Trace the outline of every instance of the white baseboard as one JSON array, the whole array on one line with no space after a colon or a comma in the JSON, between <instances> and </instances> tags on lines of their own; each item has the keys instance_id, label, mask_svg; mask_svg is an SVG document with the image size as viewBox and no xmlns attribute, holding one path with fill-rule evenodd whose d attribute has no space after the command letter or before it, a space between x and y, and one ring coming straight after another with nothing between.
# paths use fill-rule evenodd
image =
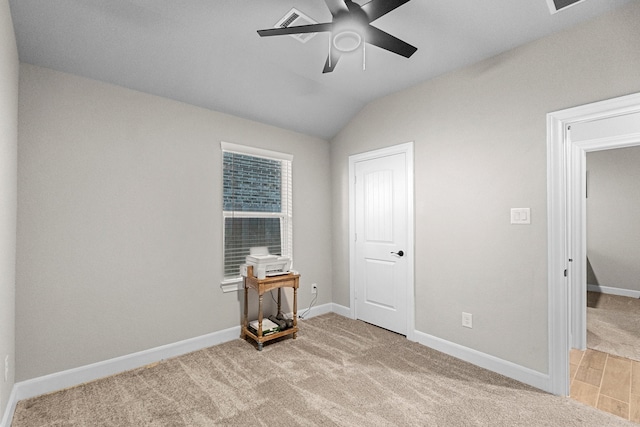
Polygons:
<instances>
[{"instance_id":1,"label":"white baseboard","mask_svg":"<svg viewBox=\"0 0 640 427\"><path fill-rule=\"evenodd\" d=\"M425 333L414 330L412 336L413 340L421 344L457 358L537 388L551 393L551 381L549 375L516 364L461 345L450 342ZM351 319L351 308L333 303L317 307L315 312L313 309L310 313L314 316L332 312ZM312 317L308 315L306 318Z\"/></svg>"},{"instance_id":2,"label":"white baseboard","mask_svg":"<svg viewBox=\"0 0 640 427\"><path fill-rule=\"evenodd\" d=\"M123 356L92 364L16 383L13 387L0 427L9 427L18 401L74 386L167 359L233 340L240 336L240 326L232 328ZM418 343L473 364L519 381L545 391L551 392L550 376L498 358L415 330L412 335ZM305 319L332 312L350 318L350 308L334 303L329 303L308 309ZM298 311L303 314L307 309Z\"/></svg>"},{"instance_id":3,"label":"white baseboard","mask_svg":"<svg viewBox=\"0 0 640 427\"><path fill-rule=\"evenodd\" d=\"M31 379L14 384L6 410L0 427L9 427L12 418L18 401L78 385L112 375L178 356L239 338L240 334L240 326L154 348L107 360Z\"/></svg>"},{"instance_id":4,"label":"white baseboard","mask_svg":"<svg viewBox=\"0 0 640 427\"><path fill-rule=\"evenodd\" d=\"M350 317L350 312L349 308L333 303L329 303L314 307L310 309L299 310L299 314L304 314L304 319L307 319L329 313L335 313L341 315L345 317Z\"/></svg>"},{"instance_id":5,"label":"white baseboard","mask_svg":"<svg viewBox=\"0 0 640 427\"><path fill-rule=\"evenodd\" d=\"M5 409L4 415L0 421L0 427L10 427L18 400L15 396L16 392L15 386L14 386L11 393L7 403L7 407Z\"/></svg>"},{"instance_id":6,"label":"white baseboard","mask_svg":"<svg viewBox=\"0 0 640 427\"><path fill-rule=\"evenodd\" d=\"M351 318L351 311L349 307L346 307L338 304L332 303L332 312L340 315L344 317Z\"/></svg>"},{"instance_id":7,"label":"white baseboard","mask_svg":"<svg viewBox=\"0 0 640 427\"><path fill-rule=\"evenodd\" d=\"M228 329L158 347L127 355L35 378L14 384L0 427L9 427L18 401L78 385L112 375L178 356L240 338L240 327L236 326ZM342 307L331 303L311 308L305 317L307 319L334 311L334 306L343 311ZM302 309L299 314L308 310Z\"/></svg>"},{"instance_id":8,"label":"white baseboard","mask_svg":"<svg viewBox=\"0 0 640 427\"><path fill-rule=\"evenodd\" d=\"M635 290L631 290L619 288L602 286L598 285L587 284L587 290L589 291L615 295L628 297L635 298L640 298L640 291Z\"/></svg>"},{"instance_id":9,"label":"white baseboard","mask_svg":"<svg viewBox=\"0 0 640 427\"><path fill-rule=\"evenodd\" d=\"M299 320L305 320L331 312L331 303L326 303L328 304L324 304L317 306L313 306L309 308L298 310L298 314ZM288 313L290 315L292 314Z\"/></svg>"},{"instance_id":10,"label":"white baseboard","mask_svg":"<svg viewBox=\"0 0 640 427\"><path fill-rule=\"evenodd\" d=\"M473 349L438 338L418 331L414 331L414 336L417 342L421 344L439 351L462 360L521 382L542 390L551 392L551 382L548 374L544 374L511 362L478 351Z\"/></svg>"}]
</instances>

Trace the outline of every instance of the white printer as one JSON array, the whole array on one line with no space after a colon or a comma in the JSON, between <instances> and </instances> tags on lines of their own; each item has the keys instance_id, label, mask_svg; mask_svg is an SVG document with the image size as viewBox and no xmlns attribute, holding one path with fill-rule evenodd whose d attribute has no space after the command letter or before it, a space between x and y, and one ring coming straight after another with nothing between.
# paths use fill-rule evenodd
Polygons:
<instances>
[{"instance_id":1,"label":"white printer","mask_svg":"<svg viewBox=\"0 0 640 427\"><path fill-rule=\"evenodd\" d=\"M270 276L288 274L291 267L291 259L287 257L269 254L268 247L253 247L249 249L251 254L246 257L246 263L240 266L240 272L242 276L247 276L247 266L253 266L253 275L259 279L263 279Z\"/></svg>"}]
</instances>

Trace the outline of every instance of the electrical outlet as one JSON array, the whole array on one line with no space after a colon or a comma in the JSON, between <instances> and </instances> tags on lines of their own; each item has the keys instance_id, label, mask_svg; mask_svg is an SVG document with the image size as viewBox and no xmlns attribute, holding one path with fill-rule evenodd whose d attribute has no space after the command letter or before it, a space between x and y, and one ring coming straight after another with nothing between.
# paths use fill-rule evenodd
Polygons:
<instances>
[{"instance_id":1,"label":"electrical outlet","mask_svg":"<svg viewBox=\"0 0 640 427\"><path fill-rule=\"evenodd\" d=\"M9 373L9 355L6 355L4 362L4 381L6 382L8 381Z\"/></svg>"},{"instance_id":2,"label":"electrical outlet","mask_svg":"<svg viewBox=\"0 0 640 427\"><path fill-rule=\"evenodd\" d=\"M472 314L468 313L462 312L462 325L463 327L472 328Z\"/></svg>"},{"instance_id":3,"label":"electrical outlet","mask_svg":"<svg viewBox=\"0 0 640 427\"><path fill-rule=\"evenodd\" d=\"M311 293L313 294L317 294L318 290L316 282L315 284L314 282L311 286Z\"/></svg>"}]
</instances>

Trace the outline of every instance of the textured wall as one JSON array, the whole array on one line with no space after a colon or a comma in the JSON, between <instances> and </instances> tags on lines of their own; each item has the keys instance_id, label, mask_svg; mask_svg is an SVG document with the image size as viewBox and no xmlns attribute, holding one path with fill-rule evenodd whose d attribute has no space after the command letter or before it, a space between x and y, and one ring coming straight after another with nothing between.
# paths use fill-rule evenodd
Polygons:
<instances>
[{"instance_id":1,"label":"textured wall","mask_svg":"<svg viewBox=\"0 0 640 427\"><path fill-rule=\"evenodd\" d=\"M601 286L640 291L640 146L621 149L609 150L587 153L588 188L587 209L587 252L589 263L587 283Z\"/></svg>"},{"instance_id":2,"label":"textured wall","mask_svg":"<svg viewBox=\"0 0 640 427\"><path fill-rule=\"evenodd\" d=\"M310 283L317 282L320 288L318 305L330 302L330 226L329 145L326 141L102 83L22 63L20 71L18 233L16 316L17 329L16 348L20 364L17 368L17 379L24 380L240 325L240 294L222 292L222 160L220 140L293 154L294 262L301 275L299 307L307 307L311 300Z\"/></svg>"},{"instance_id":3,"label":"textured wall","mask_svg":"<svg viewBox=\"0 0 640 427\"><path fill-rule=\"evenodd\" d=\"M371 103L332 141L333 219L335 227L333 268L334 302L349 306L348 235L348 155L408 141L415 141L415 223L416 236L415 307L416 330L544 373L548 371L547 294L546 114L561 109L640 91L638 72L640 68L640 3L635 4L563 32L548 37ZM512 207L531 207L532 224L527 226L509 225L510 211ZM462 311L473 313L473 330L461 327Z\"/></svg>"},{"instance_id":4,"label":"textured wall","mask_svg":"<svg viewBox=\"0 0 640 427\"><path fill-rule=\"evenodd\" d=\"M14 382L15 364L15 270L16 248L16 214L17 204L16 200L17 162L18 94L18 56L8 1L0 0L0 420L2 417ZM8 380L4 381L4 361L8 355L10 366Z\"/></svg>"}]
</instances>

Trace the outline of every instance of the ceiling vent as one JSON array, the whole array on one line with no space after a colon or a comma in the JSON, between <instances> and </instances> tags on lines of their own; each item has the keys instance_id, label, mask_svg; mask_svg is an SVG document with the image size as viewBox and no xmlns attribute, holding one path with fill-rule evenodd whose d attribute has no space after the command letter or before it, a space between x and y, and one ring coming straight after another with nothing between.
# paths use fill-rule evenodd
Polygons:
<instances>
[{"instance_id":1,"label":"ceiling vent","mask_svg":"<svg viewBox=\"0 0 640 427\"><path fill-rule=\"evenodd\" d=\"M304 25L317 24L317 22L293 7L284 17L275 24L274 28L286 28L294 26L300 26ZM303 33L299 34L295 34L289 35L292 37L303 43L305 43L316 35L318 33Z\"/></svg>"},{"instance_id":2,"label":"ceiling vent","mask_svg":"<svg viewBox=\"0 0 640 427\"><path fill-rule=\"evenodd\" d=\"M569 7L582 2L583 0L547 0L547 1L551 14L554 14Z\"/></svg>"}]
</instances>

